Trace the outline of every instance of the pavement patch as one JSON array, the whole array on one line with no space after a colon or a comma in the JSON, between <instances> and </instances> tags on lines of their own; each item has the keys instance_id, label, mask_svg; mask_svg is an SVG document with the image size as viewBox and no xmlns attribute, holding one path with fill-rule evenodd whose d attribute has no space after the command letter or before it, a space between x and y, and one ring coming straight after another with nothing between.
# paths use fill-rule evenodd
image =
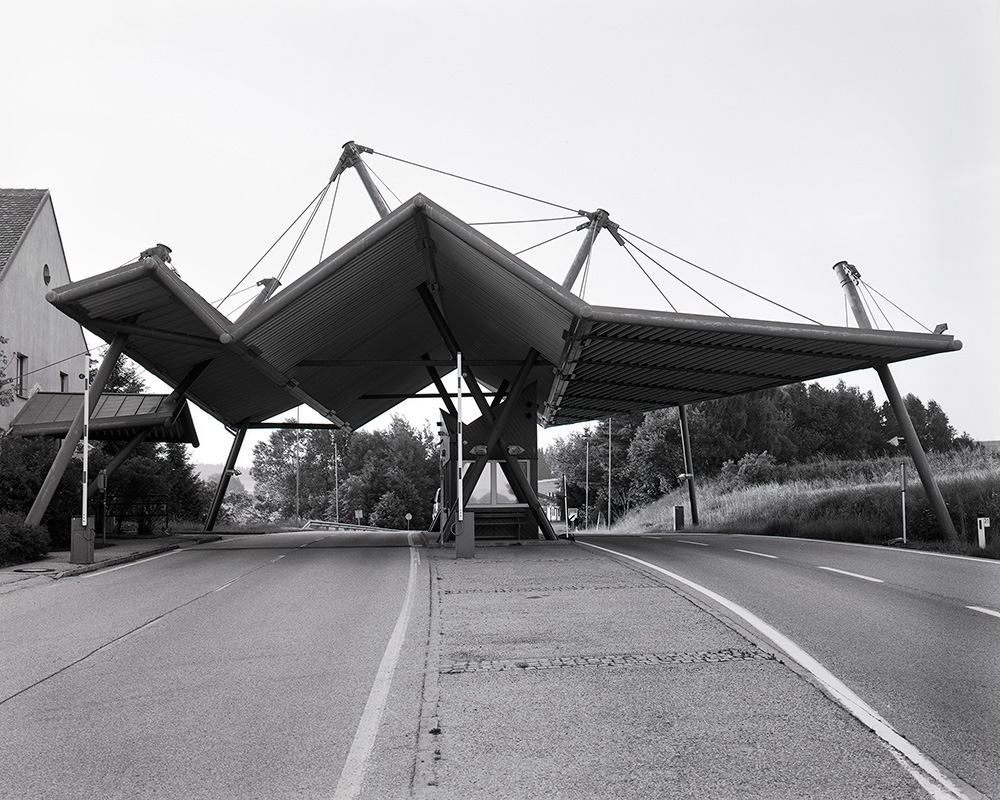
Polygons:
<instances>
[{"instance_id":1,"label":"pavement patch","mask_svg":"<svg viewBox=\"0 0 1000 800\"><path fill-rule=\"evenodd\" d=\"M595 655L581 655L540 658L463 661L443 663L440 668L440 674L459 674L486 671L502 671L560 669L571 667L614 667L706 663L719 663L749 660L776 660L774 655L758 648L742 649L728 648L723 650L690 652L654 653L622 653Z\"/></svg>"}]
</instances>

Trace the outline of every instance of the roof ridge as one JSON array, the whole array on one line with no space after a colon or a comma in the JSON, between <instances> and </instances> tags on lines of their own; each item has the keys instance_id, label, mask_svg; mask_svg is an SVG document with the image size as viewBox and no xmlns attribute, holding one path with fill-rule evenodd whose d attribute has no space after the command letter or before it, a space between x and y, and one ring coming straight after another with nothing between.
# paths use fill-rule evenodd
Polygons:
<instances>
[{"instance_id":1,"label":"roof ridge","mask_svg":"<svg viewBox=\"0 0 1000 800\"><path fill-rule=\"evenodd\" d=\"M51 195L48 189L34 189L0 188L0 278L12 259L43 202Z\"/></svg>"}]
</instances>

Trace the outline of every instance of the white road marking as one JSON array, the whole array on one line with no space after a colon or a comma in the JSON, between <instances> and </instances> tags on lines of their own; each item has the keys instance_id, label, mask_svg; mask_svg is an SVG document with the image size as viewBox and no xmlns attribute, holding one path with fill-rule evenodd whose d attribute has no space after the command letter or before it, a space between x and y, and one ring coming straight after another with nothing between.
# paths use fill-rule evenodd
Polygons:
<instances>
[{"instance_id":1,"label":"white road marking","mask_svg":"<svg viewBox=\"0 0 1000 800\"><path fill-rule=\"evenodd\" d=\"M334 794L334 800L353 800L361 794L364 776L373 748L387 700L394 671L400 656L411 610L417 571L418 555L412 539L413 534L409 534L410 550L410 569L403 605L380 664Z\"/></svg>"},{"instance_id":2,"label":"white road marking","mask_svg":"<svg viewBox=\"0 0 1000 800\"><path fill-rule=\"evenodd\" d=\"M747 554L768 558L774 559L778 559L778 556L773 555L754 551L745 550L737 548L734 548L735 551Z\"/></svg>"},{"instance_id":3,"label":"white road marking","mask_svg":"<svg viewBox=\"0 0 1000 800\"><path fill-rule=\"evenodd\" d=\"M898 732L881 716L819 662L786 636L745 608L701 585L649 562L621 552L587 542L578 543L634 562L660 573L714 601L736 615L768 639L809 673L854 716L923 773L925 779L938 787L932 795L939 800L969 800L935 763Z\"/></svg>"},{"instance_id":4,"label":"white road marking","mask_svg":"<svg viewBox=\"0 0 1000 800\"><path fill-rule=\"evenodd\" d=\"M991 616L1000 617L1000 611L985 608L976 606L966 606L966 608L986 614Z\"/></svg>"},{"instance_id":5,"label":"white road marking","mask_svg":"<svg viewBox=\"0 0 1000 800\"><path fill-rule=\"evenodd\" d=\"M175 554L182 551L179 549L175 549L166 552L107 568L99 570L80 576L85 579L108 574L112 572L148 562Z\"/></svg>"},{"instance_id":6,"label":"white road marking","mask_svg":"<svg viewBox=\"0 0 1000 800\"><path fill-rule=\"evenodd\" d=\"M824 566L817 566L817 569L819 569L844 575L876 583L884 583L884 580L852 572Z\"/></svg>"},{"instance_id":7,"label":"white road marking","mask_svg":"<svg viewBox=\"0 0 1000 800\"><path fill-rule=\"evenodd\" d=\"M700 546L708 547L710 545L707 543L699 542L687 540L677 540L677 541L693 545Z\"/></svg>"}]
</instances>

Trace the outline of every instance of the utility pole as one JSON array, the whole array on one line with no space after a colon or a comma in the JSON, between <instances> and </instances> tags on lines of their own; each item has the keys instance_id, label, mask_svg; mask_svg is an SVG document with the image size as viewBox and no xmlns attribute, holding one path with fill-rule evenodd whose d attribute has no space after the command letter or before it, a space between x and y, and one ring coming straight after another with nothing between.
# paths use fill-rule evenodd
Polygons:
<instances>
[{"instance_id":1,"label":"utility pole","mask_svg":"<svg viewBox=\"0 0 1000 800\"><path fill-rule=\"evenodd\" d=\"M590 432L589 427L585 429L586 445L585 468L585 493L584 516L584 530L589 529L589 467L590 457L589 453L590 449Z\"/></svg>"},{"instance_id":2,"label":"utility pole","mask_svg":"<svg viewBox=\"0 0 1000 800\"><path fill-rule=\"evenodd\" d=\"M874 367L881 381L894 414L902 432L902 437L908 449L938 522L950 541L957 541L957 532L926 455L918 439L917 434L888 365L884 364ZM842 261L833 266L859 327L868 330L873 328L857 289L857 284L860 280L860 272L852 265Z\"/></svg>"},{"instance_id":3,"label":"utility pole","mask_svg":"<svg viewBox=\"0 0 1000 800\"><path fill-rule=\"evenodd\" d=\"M688 486L692 524L697 525L699 521L695 482L694 477L693 456L687 414L685 405L678 406L681 432L683 457L685 466L685 476Z\"/></svg>"},{"instance_id":4,"label":"utility pole","mask_svg":"<svg viewBox=\"0 0 1000 800\"><path fill-rule=\"evenodd\" d=\"M611 525L612 499L612 417L609 417L608 432L608 514L607 525L609 532Z\"/></svg>"}]
</instances>

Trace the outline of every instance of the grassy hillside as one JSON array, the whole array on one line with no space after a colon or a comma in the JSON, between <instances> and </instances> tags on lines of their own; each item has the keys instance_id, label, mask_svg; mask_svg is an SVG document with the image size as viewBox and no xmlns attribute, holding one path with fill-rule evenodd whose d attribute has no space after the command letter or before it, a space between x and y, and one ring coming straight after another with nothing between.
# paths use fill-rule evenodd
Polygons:
<instances>
[{"instance_id":1,"label":"grassy hillside","mask_svg":"<svg viewBox=\"0 0 1000 800\"><path fill-rule=\"evenodd\" d=\"M901 535L900 457L868 461L823 461L768 470L766 481L758 475L748 478L732 473L697 483L700 524L690 530L752 533L795 536L884 545ZM966 451L931 456L933 468L958 532L958 541L945 541L911 462L907 464L907 539L914 546L1000 558L1000 454L978 451ZM688 504L687 490L680 489L626 516L616 527L623 530L672 530L672 506ZM987 531L987 551L978 550L976 517L989 516L993 526ZM690 508L686 508L685 518L690 520Z\"/></svg>"}]
</instances>

